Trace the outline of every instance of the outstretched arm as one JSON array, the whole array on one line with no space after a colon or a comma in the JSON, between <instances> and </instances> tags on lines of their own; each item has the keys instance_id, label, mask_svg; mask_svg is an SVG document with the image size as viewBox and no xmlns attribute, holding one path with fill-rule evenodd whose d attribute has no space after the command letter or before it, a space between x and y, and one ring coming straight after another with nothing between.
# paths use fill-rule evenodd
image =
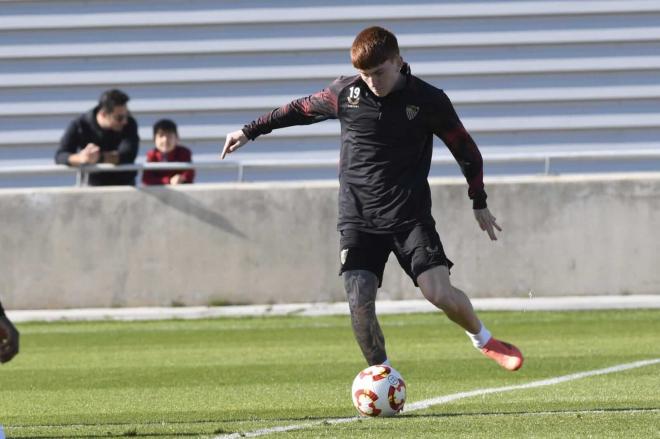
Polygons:
<instances>
[{"instance_id":1,"label":"outstretched arm","mask_svg":"<svg viewBox=\"0 0 660 439\"><path fill-rule=\"evenodd\" d=\"M275 129L298 125L307 125L323 121L332 118L336 118L338 114L338 95L342 86L340 78L321 91L317 93L293 101L268 113L264 114L256 120L246 125L241 129L228 134L221 155L222 160L228 154L243 146L249 140L255 140L258 136L269 133Z\"/></svg>"}]
</instances>

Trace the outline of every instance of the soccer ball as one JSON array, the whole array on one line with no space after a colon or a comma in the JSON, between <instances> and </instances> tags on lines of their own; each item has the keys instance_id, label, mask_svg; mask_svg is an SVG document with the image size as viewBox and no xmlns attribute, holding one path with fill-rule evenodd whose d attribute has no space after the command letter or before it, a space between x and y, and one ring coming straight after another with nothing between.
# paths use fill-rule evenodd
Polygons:
<instances>
[{"instance_id":1,"label":"soccer ball","mask_svg":"<svg viewBox=\"0 0 660 439\"><path fill-rule=\"evenodd\" d=\"M353 404L361 415L375 417L387 417L392 416L401 411L404 405L406 396L406 385L399 372L390 366L384 365L373 365L361 371L355 378L353 382L351 391Z\"/></svg>"}]
</instances>

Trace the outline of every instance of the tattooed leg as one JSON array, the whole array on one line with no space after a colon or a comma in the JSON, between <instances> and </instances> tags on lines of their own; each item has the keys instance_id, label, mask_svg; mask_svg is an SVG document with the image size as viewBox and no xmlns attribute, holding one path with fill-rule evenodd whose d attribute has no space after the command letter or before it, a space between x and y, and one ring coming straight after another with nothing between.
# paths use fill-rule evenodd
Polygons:
<instances>
[{"instance_id":1,"label":"tattooed leg","mask_svg":"<svg viewBox=\"0 0 660 439\"><path fill-rule=\"evenodd\" d=\"M378 277L367 270L351 270L343 273L344 286L347 294L353 331L356 339L366 360L369 365L380 364L387 360L384 337L375 314L375 301L378 285Z\"/></svg>"}]
</instances>

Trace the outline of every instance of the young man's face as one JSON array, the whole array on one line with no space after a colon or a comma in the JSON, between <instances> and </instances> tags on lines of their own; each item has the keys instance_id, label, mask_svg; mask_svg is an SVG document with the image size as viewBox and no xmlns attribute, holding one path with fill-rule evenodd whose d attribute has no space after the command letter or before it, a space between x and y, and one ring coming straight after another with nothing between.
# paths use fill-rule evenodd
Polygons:
<instances>
[{"instance_id":1,"label":"young man's face","mask_svg":"<svg viewBox=\"0 0 660 439\"><path fill-rule=\"evenodd\" d=\"M387 96L395 87L401 76L400 71L403 64L403 60L399 55L373 68L364 70L358 68L358 71L363 81L367 84L369 88L376 96L381 97Z\"/></svg>"},{"instance_id":2,"label":"young man's face","mask_svg":"<svg viewBox=\"0 0 660 439\"><path fill-rule=\"evenodd\" d=\"M168 153L174 149L178 141L178 137L176 133L170 131L158 130L155 135L154 140L155 145L158 150L163 153Z\"/></svg>"},{"instance_id":3,"label":"young man's face","mask_svg":"<svg viewBox=\"0 0 660 439\"><path fill-rule=\"evenodd\" d=\"M99 114L98 121L100 126L105 129L109 129L114 131L121 132L128 121L129 113L127 106L116 106L111 113L106 112L105 110L101 109L98 114Z\"/></svg>"}]
</instances>

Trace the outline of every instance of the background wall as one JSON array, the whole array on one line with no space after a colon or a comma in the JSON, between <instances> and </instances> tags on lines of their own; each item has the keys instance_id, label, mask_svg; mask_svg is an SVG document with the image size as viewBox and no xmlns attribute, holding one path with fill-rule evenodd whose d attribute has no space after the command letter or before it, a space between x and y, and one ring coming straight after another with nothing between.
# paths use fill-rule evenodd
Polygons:
<instances>
[{"instance_id":1,"label":"background wall","mask_svg":"<svg viewBox=\"0 0 660 439\"><path fill-rule=\"evenodd\" d=\"M160 188L19 189L0 191L0 247L0 274L3 302L9 309L162 305L207 305L227 303L275 303L344 300L343 288L339 277L336 220L336 183L237 184ZM504 229L497 242L490 242L474 221L464 181L456 179L432 180L434 215L448 255L457 264L452 271L453 282L474 297L538 296L608 294L660 294L660 241L657 234L660 223L660 173L647 174L530 178L498 178L487 181L490 207ZM391 256L380 298L421 298Z\"/></svg>"},{"instance_id":2,"label":"background wall","mask_svg":"<svg viewBox=\"0 0 660 439\"><path fill-rule=\"evenodd\" d=\"M447 92L484 153L601 150L657 149L660 136L660 3L656 0L507 1L443 0L414 0L403 5L400 0L336 1L316 0L92 0L0 1L0 165L52 163L55 147L69 120L92 107L103 90L115 86L131 94L130 106L141 127L141 159L151 145L151 124L160 117L172 117L179 123L182 141L193 149L195 161L215 160L225 134L288 100L318 91L339 75L355 74L349 62L349 49L355 35L364 27L379 24L398 34L402 53L416 74ZM338 158L338 123L330 121L318 125L280 130L253 144L240 156L245 160L263 157ZM335 178L335 164L322 169L250 171L246 179ZM73 176L0 178L0 185L73 184ZM610 169L604 162L555 163L555 173ZM538 173L544 169L539 162L502 167L487 165L486 176L501 172ZM660 169L659 161L617 162L615 169ZM200 181L235 180L236 172L199 172ZM458 175L456 167L434 167L432 175ZM448 154L440 140L436 154Z\"/></svg>"}]
</instances>

